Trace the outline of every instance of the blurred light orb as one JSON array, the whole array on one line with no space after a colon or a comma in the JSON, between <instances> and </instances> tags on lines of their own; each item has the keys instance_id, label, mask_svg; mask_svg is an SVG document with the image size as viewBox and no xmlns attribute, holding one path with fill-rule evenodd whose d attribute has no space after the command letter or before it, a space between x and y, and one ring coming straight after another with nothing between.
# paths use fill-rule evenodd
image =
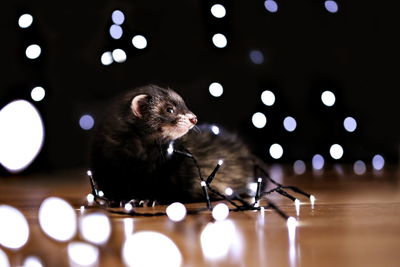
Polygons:
<instances>
[{"instance_id":1,"label":"blurred light orb","mask_svg":"<svg viewBox=\"0 0 400 267\"><path fill-rule=\"evenodd\" d=\"M24 246L27 242L29 238L29 226L27 221L23 214L20 211L13 207L8 205L0 205L0 245L1 245L7 248L16 250Z\"/></svg>"},{"instance_id":2,"label":"blurred light orb","mask_svg":"<svg viewBox=\"0 0 400 267\"><path fill-rule=\"evenodd\" d=\"M294 163L293 167L295 174L300 175L304 174L306 170L306 165L304 161L300 160L296 160Z\"/></svg>"},{"instance_id":3,"label":"blurred light orb","mask_svg":"<svg viewBox=\"0 0 400 267\"><path fill-rule=\"evenodd\" d=\"M94 126L94 120L92 116L88 114L86 114L80 117L79 124L81 128L81 129L85 130L89 130L93 128Z\"/></svg>"},{"instance_id":4,"label":"blurred light orb","mask_svg":"<svg viewBox=\"0 0 400 267\"><path fill-rule=\"evenodd\" d=\"M265 6L266 10L272 13L274 13L278 11L278 4L273 0L266 0L264 3L264 8Z\"/></svg>"},{"instance_id":5,"label":"blurred light orb","mask_svg":"<svg viewBox=\"0 0 400 267\"><path fill-rule=\"evenodd\" d=\"M252 50L249 55L251 62L257 65L262 64L264 61L264 56L262 52L258 50Z\"/></svg>"},{"instance_id":6,"label":"blurred light orb","mask_svg":"<svg viewBox=\"0 0 400 267\"><path fill-rule=\"evenodd\" d=\"M325 161L322 155L318 154L317 154L313 156L312 161L312 166L314 170L319 170L323 169L325 162Z\"/></svg>"},{"instance_id":7,"label":"blurred light orb","mask_svg":"<svg viewBox=\"0 0 400 267\"><path fill-rule=\"evenodd\" d=\"M366 165L363 161L359 160L358 160L354 163L353 167L354 173L358 174L356 175L361 175L365 174L366 170Z\"/></svg>"},{"instance_id":8,"label":"blurred light orb","mask_svg":"<svg viewBox=\"0 0 400 267\"><path fill-rule=\"evenodd\" d=\"M321 95L321 99L323 103L323 104L329 107L333 106L335 104L336 98L334 93L330 91L324 91Z\"/></svg>"},{"instance_id":9,"label":"blurred light orb","mask_svg":"<svg viewBox=\"0 0 400 267\"><path fill-rule=\"evenodd\" d=\"M228 217L229 213L229 209L227 205L223 203L219 203L213 208L212 213L212 217L217 221L222 221L226 219Z\"/></svg>"},{"instance_id":10,"label":"blurred light orb","mask_svg":"<svg viewBox=\"0 0 400 267\"><path fill-rule=\"evenodd\" d=\"M211 13L214 17L219 18L221 18L225 17L226 13L226 10L224 6L220 4L214 4L211 8Z\"/></svg>"},{"instance_id":11,"label":"blurred light orb","mask_svg":"<svg viewBox=\"0 0 400 267\"><path fill-rule=\"evenodd\" d=\"M143 49L147 47L147 39L142 35L137 35L132 38L132 43L135 48L139 49Z\"/></svg>"},{"instance_id":12,"label":"blurred light orb","mask_svg":"<svg viewBox=\"0 0 400 267\"><path fill-rule=\"evenodd\" d=\"M230 196L234 193L233 190L229 187L228 186L225 190L225 194L228 196Z\"/></svg>"},{"instance_id":13,"label":"blurred light orb","mask_svg":"<svg viewBox=\"0 0 400 267\"><path fill-rule=\"evenodd\" d=\"M111 26L109 30L110 36L114 39L120 39L122 37L123 33L122 27L118 25L115 24Z\"/></svg>"},{"instance_id":14,"label":"blurred light orb","mask_svg":"<svg viewBox=\"0 0 400 267\"><path fill-rule=\"evenodd\" d=\"M114 61L118 63L122 63L126 61L127 57L127 56L124 50L117 48L112 51L112 56Z\"/></svg>"},{"instance_id":15,"label":"blurred light orb","mask_svg":"<svg viewBox=\"0 0 400 267\"><path fill-rule=\"evenodd\" d=\"M77 217L75 211L69 203L62 199L57 197L49 197L44 200L40 206L38 215L39 223L43 231L50 237L58 241L67 241L73 238L77 231Z\"/></svg>"},{"instance_id":16,"label":"blurred light orb","mask_svg":"<svg viewBox=\"0 0 400 267\"><path fill-rule=\"evenodd\" d=\"M261 95L261 99L264 104L264 105L268 106L272 106L275 102L275 96L273 92L268 90L264 90L266 91L263 91Z\"/></svg>"},{"instance_id":17,"label":"blurred light orb","mask_svg":"<svg viewBox=\"0 0 400 267\"><path fill-rule=\"evenodd\" d=\"M18 20L18 24L20 28L26 28L30 27L33 21L33 16L29 14L24 14L20 16Z\"/></svg>"},{"instance_id":18,"label":"blurred light orb","mask_svg":"<svg viewBox=\"0 0 400 267\"><path fill-rule=\"evenodd\" d=\"M212 126L211 127L211 131L214 133L212 134L219 135L220 131L219 127L215 125L214 125Z\"/></svg>"},{"instance_id":19,"label":"blurred light orb","mask_svg":"<svg viewBox=\"0 0 400 267\"><path fill-rule=\"evenodd\" d=\"M343 123L345 130L349 132L353 132L355 131L357 127L357 123L356 120L352 117L346 117Z\"/></svg>"},{"instance_id":20,"label":"blurred light orb","mask_svg":"<svg viewBox=\"0 0 400 267\"><path fill-rule=\"evenodd\" d=\"M0 266L5 267L10 267L10 263L7 255L4 251L0 249Z\"/></svg>"},{"instance_id":21,"label":"blurred light orb","mask_svg":"<svg viewBox=\"0 0 400 267\"><path fill-rule=\"evenodd\" d=\"M338 12L338 3L337 5L336 1L330 0L326 0L328 1L325 1L324 5L327 11L331 13L335 13Z\"/></svg>"},{"instance_id":22,"label":"blurred light orb","mask_svg":"<svg viewBox=\"0 0 400 267\"><path fill-rule=\"evenodd\" d=\"M344 152L342 146L341 146L338 144L333 144L330 148L330 154L332 158L337 160L341 158L342 158Z\"/></svg>"},{"instance_id":23,"label":"blurred light orb","mask_svg":"<svg viewBox=\"0 0 400 267\"><path fill-rule=\"evenodd\" d=\"M128 266L138 266L149 267L153 266L174 267L179 267L182 263L182 254L174 242L169 238L161 233L150 231L141 231L128 236L122 248L122 256L124 263Z\"/></svg>"},{"instance_id":24,"label":"blurred light orb","mask_svg":"<svg viewBox=\"0 0 400 267\"><path fill-rule=\"evenodd\" d=\"M200 238L201 246L203 253L204 257L209 260L218 260L226 257L231 249L237 235L237 232L232 222L228 220L218 221L214 223L208 223L201 233Z\"/></svg>"},{"instance_id":25,"label":"blurred light orb","mask_svg":"<svg viewBox=\"0 0 400 267\"><path fill-rule=\"evenodd\" d=\"M104 52L101 57L101 63L104 65L109 65L113 63L114 61L112 54L110 51L106 51L108 52Z\"/></svg>"},{"instance_id":26,"label":"blurred light orb","mask_svg":"<svg viewBox=\"0 0 400 267\"><path fill-rule=\"evenodd\" d=\"M9 172L17 173L27 168L33 161L39 153L42 147L44 140L44 127L42 119L36 108L30 103L24 100L17 100L8 104L0 110L0 164L4 166Z\"/></svg>"},{"instance_id":27,"label":"blurred light orb","mask_svg":"<svg viewBox=\"0 0 400 267\"><path fill-rule=\"evenodd\" d=\"M222 96L223 92L223 86L221 84L217 82L214 82L209 85L209 92L212 96L217 97L218 97Z\"/></svg>"},{"instance_id":28,"label":"blurred light orb","mask_svg":"<svg viewBox=\"0 0 400 267\"><path fill-rule=\"evenodd\" d=\"M284 119L283 123L285 130L289 132L293 132L296 128L297 127L297 123L295 119L293 117L289 116Z\"/></svg>"},{"instance_id":29,"label":"blurred light orb","mask_svg":"<svg viewBox=\"0 0 400 267\"><path fill-rule=\"evenodd\" d=\"M128 202L128 204L127 202L124 206L124 209L129 212L132 211L133 207L133 205L132 204Z\"/></svg>"},{"instance_id":30,"label":"blurred light orb","mask_svg":"<svg viewBox=\"0 0 400 267\"><path fill-rule=\"evenodd\" d=\"M67 248L68 256L72 267L73 266L97 266L99 259L99 249L96 247L92 245L82 242L72 242L70 243L69 243Z\"/></svg>"},{"instance_id":31,"label":"blurred light orb","mask_svg":"<svg viewBox=\"0 0 400 267\"><path fill-rule=\"evenodd\" d=\"M119 10L114 10L112 13L111 17L114 24L119 25L123 24L124 20L125 20L125 16L123 12Z\"/></svg>"},{"instance_id":32,"label":"blurred light orb","mask_svg":"<svg viewBox=\"0 0 400 267\"><path fill-rule=\"evenodd\" d=\"M30 256L26 257L23 263L23 266L21 267L42 267L44 266L42 262L38 257L34 256ZM0 265L1 267L1 263Z\"/></svg>"},{"instance_id":33,"label":"blurred light orb","mask_svg":"<svg viewBox=\"0 0 400 267\"><path fill-rule=\"evenodd\" d=\"M276 159L280 159L283 155L283 149L281 145L276 143L270 146L269 152L272 158Z\"/></svg>"},{"instance_id":34,"label":"blurred light orb","mask_svg":"<svg viewBox=\"0 0 400 267\"><path fill-rule=\"evenodd\" d=\"M94 213L86 214L80 218L79 222L80 230L82 236L85 240L97 245L105 244L108 240L111 234L111 224L109 218L105 214L98 212Z\"/></svg>"},{"instance_id":35,"label":"blurred light orb","mask_svg":"<svg viewBox=\"0 0 400 267\"><path fill-rule=\"evenodd\" d=\"M218 33L213 35L212 40L213 44L218 48L225 48L227 45L227 38L225 37L226 36L220 33Z\"/></svg>"},{"instance_id":36,"label":"blurred light orb","mask_svg":"<svg viewBox=\"0 0 400 267\"><path fill-rule=\"evenodd\" d=\"M27 58L31 59L35 59L39 57L41 53L41 48L40 46L36 44L32 44L27 47L25 53Z\"/></svg>"},{"instance_id":37,"label":"blurred light orb","mask_svg":"<svg viewBox=\"0 0 400 267\"><path fill-rule=\"evenodd\" d=\"M181 204L183 203L176 202L171 204L166 208L166 213L169 219L175 222L177 222L181 221L186 217L187 211L185 205Z\"/></svg>"},{"instance_id":38,"label":"blurred light orb","mask_svg":"<svg viewBox=\"0 0 400 267\"><path fill-rule=\"evenodd\" d=\"M252 118L252 122L255 127L260 129L265 127L266 123L267 123L267 119L265 115L264 114L260 112L257 112L253 114Z\"/></svg>"},{"instance_id":39,"label":"blurred light orb","mask_svg":"<svg viewBox=\"0 0 400 267\"><path fill-rule=\"evenodd\" d=\"M374 156L372 160L372 165L374 169L378 171L382 170L385 164L385 160L384 160L383 156L382 156L378 154Z\"/></svg>"},{"instance_id":40,"label":"blurred light orb","mask_svg":"<svg viewBox=\"0 0 400 267\"><path fill-rule=\"evenodd\" d=\"M39 86L35 87L31 90L31 97L34 101L38 102L44 99L45 95L45 91L43 87Z\"/></svg>"}]
</instances>

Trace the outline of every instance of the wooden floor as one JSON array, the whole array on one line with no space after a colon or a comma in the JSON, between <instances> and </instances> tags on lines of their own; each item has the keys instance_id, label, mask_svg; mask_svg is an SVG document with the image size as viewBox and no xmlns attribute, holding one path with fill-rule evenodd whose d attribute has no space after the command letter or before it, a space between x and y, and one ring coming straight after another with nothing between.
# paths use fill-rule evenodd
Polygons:
<instances>
[{"instance_id":1,"label":"wooden floor","mask_svg":"<svg viewBox=\"0 0 400 267\"><path fill-rule=\"evenodd\" d=\"M355 175L346 167L336 167L318 174L310 172L302 175L294 175L289 169L276 166L274 175L281 175L284 183L298 186L317 197L314 209L307 198L299 197L301 204L299 217L292 201L275 193L269 197L288 214L297 218L300 224L290 235L285 221L275 211L267 210L263 213L251 211L230 213L228 219L214 224L209 211L194 215L188 215L182 222L174 223L165 216L157 217L132 217L106 213L112 223L112 235L104 245L92 245L100 254L94 266L124 266L123 258L136 257L138 264L142 256L147 258L147 262L160 260L159 266L175 266L181 256L182 266L355 266L400 266L400 176L397 167L387 167L383 172L377 173L371 171L362 176ZM73 206L78 217L96 210L92 208L80 212L80 207L87 204L86 195L91 191L84 170L73 170L60 173L53 173L24 177L0 177L0 205L11 205L23 213L29 224L29 239L25 245L18 249L11 249L1 245L0 236L0 266L2 250L6 254L11 266L21 266L27 256L35 256L42 261L43 266L78 266L73 264L74 257L68 249L70 245L78 241L87 244L82 233L75 234L72 239L65 242L56 241L48 237L42 230L38 220L38 210L43 200L50 196L56 196L66 200ZM149 240L150 245L144 241L125 256L121 251L129 246L124 242L134 233L139 233L143 231L152 231L153 237L157 236L154 232L160 233L169 238ZM18 230L9 225L7 230L11 233ZM165 206L154 209L164 210ZM90 254L81 249L82 254Z\"/></svg>"}]
</instances>

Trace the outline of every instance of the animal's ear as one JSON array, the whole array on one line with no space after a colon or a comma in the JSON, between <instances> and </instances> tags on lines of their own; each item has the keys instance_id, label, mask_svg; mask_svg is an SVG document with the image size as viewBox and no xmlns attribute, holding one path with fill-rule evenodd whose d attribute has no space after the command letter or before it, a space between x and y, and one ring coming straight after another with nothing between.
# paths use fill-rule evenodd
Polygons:
<instances>
[{"instance_id":1,"label":"animal's ear","mask_svg":"<svg viewBox=\"0 0 400 267\"><path fill-rule=\"evenodd\" d=\"M131 109L132 111L135 116L140 118L142 117L141 110L140 111L142 104L143 106L143 102L147 96L146 94L141 94L134 97L131 102Z\"/></svg>"}]
</instances>

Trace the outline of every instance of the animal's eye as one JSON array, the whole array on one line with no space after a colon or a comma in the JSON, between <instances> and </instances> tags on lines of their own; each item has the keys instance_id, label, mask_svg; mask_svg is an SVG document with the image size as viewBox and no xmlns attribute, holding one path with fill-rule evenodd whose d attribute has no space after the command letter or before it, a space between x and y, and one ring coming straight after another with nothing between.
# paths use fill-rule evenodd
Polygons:
<instances>
[{"instance_id":1,"label":"animal's eye","mask_svg":"<svg viewBox=\"0 0 400 267\"><path fill-rule=\"evenodd\" d=\"M172 107L168 107L167 110L167 112L172 114L173 112L174 114L174 109Z\"/></svg>"}]
</instances>

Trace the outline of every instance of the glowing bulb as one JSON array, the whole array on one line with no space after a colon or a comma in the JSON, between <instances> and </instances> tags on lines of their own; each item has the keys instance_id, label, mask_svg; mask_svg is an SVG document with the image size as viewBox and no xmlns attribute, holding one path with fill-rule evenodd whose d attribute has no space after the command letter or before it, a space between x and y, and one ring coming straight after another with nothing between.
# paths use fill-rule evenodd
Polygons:
<instances>
[{"instance_id":1,"label":"glowing bulb","mask_svg":"<svg viewBox=\"0 0 400 267\"><path fill-rule=\"evenodd\" d=\"M301 204L299 200L297 199L296 198L294 202L295 202L296 215L299 216L300 212L300 204Z\"/></svg>"},{"instance_id":2,"label":"glowing bulb","mask_svg":"<svg viewBox=\"0 0 400 267\"><path fill-rule=\"evenodd\" d=\"M25 53L27 58L31 59L35 59L39 57L41 53L41 48L40 46L36 44L32 44L27 47Z\"/></svg>"},{"instance_id":3,"label":"glowing bulb","mask_svg":"<svg viewBox=\"0 0 400 267\"><path fill-rule=\"evenodd\" d=\"M273 0L266 0L264 3L264 5L267 11L272 12L270 13L274 13L278 11L278 7L277 3Z\"/></svg>"},{"instance_id":4,"label":"glowing bulb","mask_svg":"<svg viewBox=\"0 0 400 267\"><path fill-rule=\"evenodd\" d=\"M86 197L88 204L93 204L94 200L94 195L90 193L86 196Z\"/></svg>"},{"instance_id":5,"label":"glowing bulb","mask_svg":"<svg viewBox=\"0 0 400 267\"><path fill-rule=\"evenodd\" d=\"M214 17L219 18L223 18L226 14L226 10L224 6L220 4L214 4L211 8L211 12Z\"/></svg>"},{"instance_id":6,"label":"glowing bulb","mask_svg":"<svg viewBox=\"0 0 400 267\"><path fill-rule=\"evenodd\" d=\"M111 232L111 226L109 218L105 214L97 212L98 213L93 213L87 214L81 217L79 221L80 231L83 238L88 241L95 244L100 245L105 244L108 240L110 236Z\"/></svg>"},{"instance_id":7,"label":"glowing bulb","mask_svg":"<svg viewBox=\"0 0 400 267\"><path fill-rule=\"evenodd\" d=\"M212 213L213 218L217 221L222 221L226 219L228 217L229 213L229 209L227 205L223 203L219 203L213 208Z\"/></svg>"},{"instance_id":8,"label":"glowing bulb","mask_svg":"<svg viewBox=\"0 0 400 267\"><path fill-rule=\"evenodd\" d=\"M316 200L315 197L316 196L310 195L310 201L312 210L314 208L315 200Z\"/></svg>"},{"instance_id":9,"label":"glowing bulb","mask_svg":"<svg viewBox=\"0 0 400 267\"><path fill-rule=\"evenodd\" d=\"M0 266L5 267L10 267L10 263L7 255L4 251L0 249Z\"/></svg>"},{"instance_id":10,"label":"glowing bulb","mask_svg":"<svg viewBox=\"0 0 400 267\"><path fill-rule=\"evenodd\" d=\"M127 57L127 56L124 50L117 48L118 49L114 49L112 53L112 57L114 61L118 63L122 63L126 61Z\"/></svg>"},{"instance_id":11,"label":"glowing bulb","mask_svg":"<svg viewBox=\"0 0 400 267\"><path fill-rule=\"evenodd\" d=\"M31 91L31 97L34 101L38 102L44 99L45 95L45 91L43 87L38 86L34 88Z\"/></svg>"},{"instance_id":12,"label":"glowing bulb","mask_svg":"<svg viewBox=\"0 0 400 267\"><path fill-rule=\"evenodd\" d=\"M124 243L122 249L122 256L124 263L128 266L154 266L177 267L182 265L182 255L178 248L172 240L166 236L160 233L149 231L141 231L129 236Z\"/></svg>"},{"instance_id":13,"label":"glowing bulb","mask_svg":"<svg viewBox=\"0 0 400 267\"><path fill-rule=\"evenodd\" d=\"M98 193L98 196L103 197L104 196L104 192L100 190Z\"/></svg>"},{"instance_id":14,"label":"glowing bulb","mask_svg":"<svg viewBox=\"0 0 400 267\"><path fill-rule=\"evenodd\" d=\"M273 92L268 90L264 91L263 91L261 95L261 99L263 103L267 106L272 106L275 102L275 96Z\"/></svg>"},{"instance_id":15,"label":"glowing bulb","mask_svg":"<svg viewBox=\"0 0 400 267\"><path fill-rule=\"evenodd\" d=\"M166 212L169 219L175 222L177 222L182 221L186 216L186 212L187 214L186 208L182 203L176 202L171 204L166 208Z\"/></svg>"},{"instance_id":16,"label":"glowing bulb","mask_svg":"<svg viewBox=\"0 0 400 267\"><path fill-rule=\"evenodd\" d=\"M324 166L325 161L323 157L321 155L317 154L315 155L314 155L312 159L312 163L313 169L317 170L321 170Z\"/></svg>"},{"instance_id":17,"label":"glowing bulb","mask_svg":"<svg viewBox=\"0 0 400 267\"><path fill-rule=\"evenodd\" d=\"M267 118L266 117L263 113L259 112L256 112L252 117L252 122L255 127L259 129L264 128L267 122Z\"/></svg>"},{"instance_id":18,"label":"glowing bulb","mask_svg":"<svg viewBox=\"0 0 400 267\"><path fill-rule=\"evenodd\" d=\"M58 241L67 241L74 237L76 233L77 229L77 219L75 211L65 200L55 197L49 197L43 201L39 209L38 219L41 227L44 232L50 237Z\"/></svg>"},{"instance_id":19,"label":"glowing bulb","mask_svg":"<svg viewBox=\"0 0 400 267\"><path fill-rule=\"evenodd\" d=\"M218 126L213 125L211 128L211 131L216 135L218 135L220 132L220 130Z\"/></svg>"},{"instance_id":20,"label":"glowing bulb","mask_svg":"<svg viewBox=\"0 0 400 267\"><path fill-rule=\"evenodd\" d=\"M13 173L17 173L27 168L33 161L41 150L44 139L44 125L40 115L36 108L30 103L24 100L17 100L8 104L0 110L0 164L4 166L9 171Z\"/></svg>"},{"instance_id":21,"label":"glowing bulb","mask_svg":"<svg viewBox=\"0 0 400 267\"><path fill-rule=\"evenodd\" d=\"M27 243L29 236L29 228L28 223L24 216L20 211L13 207L6 205L0 205L0 245L12 249L19 249Z\"/></svg>"},{"instance_id":22,"label":"glowing bulb","mask_svg":"<svg viewBox=\"0 0 400 267\"><path fill-rule=\"evenodd\" d=\"M209 92L212 96L217 97L218 97L222 96L223 92L223 87L220 83L216 82L214 82L210 84L209 88Z\"/></svg>"},{"instance_id":23,"label":"glowing bulb","mask_svg":"<svg viewBox=\"0 0 400 267\"><path fill-rule=\"evenodd\" d=\"M87 175L91 177L92 175L92 174L91 170L88 170L87 173Z\"/></svg>"},{"instance_id":24,"label":"glowing bulb","mask_svg":"<svg viewBox=\"0 0 400 267\"><path fill-rule=\"evenodd\" d=\"M221 165L225 162L223 160L219 160L218 163L218 165Z\"/></svg>"},{"instance_id":25,"label":"glowing bulb","mask_svg":"<svg viewBox=\"0 0 400 267\"><path fill-rule=\"evenodd\" d=\"M355 119L351 117L346 117L343 123L345 130L349 132L353 132L355 131L357 127L357 123Z\"/></svg>"},{"instance_id":26,"label":"glowing bulb","mask_svg":"<svg viewBox=\"0 0 400 267\"><path fill-rule=\"evenodd\" d=\"M87 114L86 114L80 117L79 124L81 128L81 129L86 130L91 130L93 128L94 124L94 119L91 115Z\"/></svg>"},{"instance_id":27,"label":"glowing bulb","mask_svg":"<svg viewBox=\"0 0 400 267\"><path fill-rule=\"evenodd\" d=\"M97 266L97 265L99 258L99 249L96 247L92 245L86 243L80 242L72 242L70 243L69 243L67 248L68 256L72 266Z\"/></svg>"},{"instance_id":28,"label":"glowing bulb","mask_svg":"<svg viewBox=\"0 0 400 267\"><path fill-rule=\"evenodd\" d=\"M112 13L112 19L113 23L117 24L115 25L119 25L123 24L123 23L125 19L124 13L122 11L118 10L114 10Z\"/></svg>"},{"instance_id":29,"label":"glowing bulb","mask_svg":"<svg viewBox=\"0 0 400 267\"><path fill-rule=\"evenodd\" d=\"M137 35L132 38L132 43L135 48L139 49L143 49L147 47L147 40L144 36L140 35Z\"/></svg>"},{"instance_id":30,"label":"glowing bulb","mask_svg":"<svg viewBox=\"0 0 400 267\"><path fill-rule=\"evenodd\" d=\"M322 99L323 104L329 107L333 106L336 100L335 94L330 91L324 91L321 96L321 101Z\"/></svg>"},{"instance_id":31,"label":"glowing bulb","mask_svg":"<svg viewBox=\"0 0 400 267\"><path fill-rule=\"evenodd\" d=\"M226 36L220 33L216 33L218 34L213 35L212 40L213 44L218 48L222 48L226 47L227 43L227 38L225 37Z\"/></svg>"},{"instance_id":32,"label":"glowing bulb","mask_svg":"<svg viewBox=\"0 0 400 267\"><path fill-rule=\"evenodd\" d=\"M294 228L298 226L298 221L293 217L289 217L287 220L287 227L290 228Z\"/></svg>"},{"instance_id":33,"label":"glowing bulb","mask_svg":"<svg viewBox=\"0 0 400 267\"><path fill-rule=\"evenodd\" d=\"M111 26L109 30L110 36L114 39L120 39L122 37L123 33L122 27L118 25L115 24Z\"/></svg>"},{"instance_id":34,"label":"glowing bulb","mask_svg":"<svg viewBox=\"0 0 400 267\"><path fill-rule=\"evenodd\" d=\"M282 146L276 143L274 144L272 144L269 150L269 152L272 158L277 159L281 158L283 155L283 150Z\"/></svg>"},{"instance_id":35,"label":"glowing bulb","mask_svg":"<svg viewBox=\"0 0 400 267\"><path fill-rule=\"evenodd\" d=\"M335 144L331 146L330 150L330 154L332 158L338 160L336 159L340 159L343 155L343 149L339 144Z\"/></svg>"},{"instance_id":36,"label":"glowing bulb","mask_svg":"<svg viewBox=\"0 0 400 267\"><path fill-rule=\"evenodd\" d=\"M231 196L233 194L233 190L229 187L225 189L225 194L229 196Z\"/></svg>"},{"instance_id":37,"label":"glowing bulb","mask_svg":"<svg viewBox=\"0 0 400 267\"><path fill-rule=\"evenodd\" d=\"M378 154L373 157L372 164L374 169L380 171L378 170L382 170L385 164L385 162L384 158L380 155Z\"/></svg>"},{"instance_id":38,"label":"glowing bulb","mask_svg":"<svg viewBox=\"0 0 400 267\"><path fill-rule=\"evenodd\" d=\"M132 204L128 202L128 204L127 202L124 206L124 209L129 212L129 210L130 212L133 208Z\"/></svg>"},{"instance_id":39,"label":"glowing bulb","mask_svg":"<svg viewBox=\"0 0 400 267\"><path fill-rule=\"evenodd\" d=\"M112 64L114 60L111 52L109 51L105 52L104 52L101 57L101 63L104 65L108 65Z\"/></svg>"},{"instance_id":40,"label":"glowing bulb","mask_svg":"<svg viewBox=\"0 0 400 267\"><path fill-rule=\"evenodd\" d=\"M296 120L292 117L289 116L285 118L283 122L284 127L286 131L291 132L292 132L296 129L297 125L297 124Z\"/></svg>"},{"instance_id":41,"label":"glowing bulb","mask_svg":"<svg viewBox=\"0 0 400 267\"><path fill-rule=\"evenodd\" d=\"M33 21L33 19L32 15L28 14L24 14L19 17L18 24L20 28L26 28L30 27Z\"/></svg>"},{"instance_id":42,"label":"glowing bulb","mask_svg":"<svg viewBox=\"0 0 400 267\"><path fill-rule=\"evenodd\" d=\"M325 1L324 5L327 11L331 13L336 13L338 10L338 5L335 1L331 0L326 0L328 1Z\"/></svg>"},{"instance_id":43,"label":"glowing bulb","mask_svg":"<svg viewBox=\"0 0 400 267\"><path fill-rule=\"evenodd\" d=\"M167 152L169 155L173 154L174 150L173 143L171 142L168 147Z\"/></svg>"}]
</instances>

